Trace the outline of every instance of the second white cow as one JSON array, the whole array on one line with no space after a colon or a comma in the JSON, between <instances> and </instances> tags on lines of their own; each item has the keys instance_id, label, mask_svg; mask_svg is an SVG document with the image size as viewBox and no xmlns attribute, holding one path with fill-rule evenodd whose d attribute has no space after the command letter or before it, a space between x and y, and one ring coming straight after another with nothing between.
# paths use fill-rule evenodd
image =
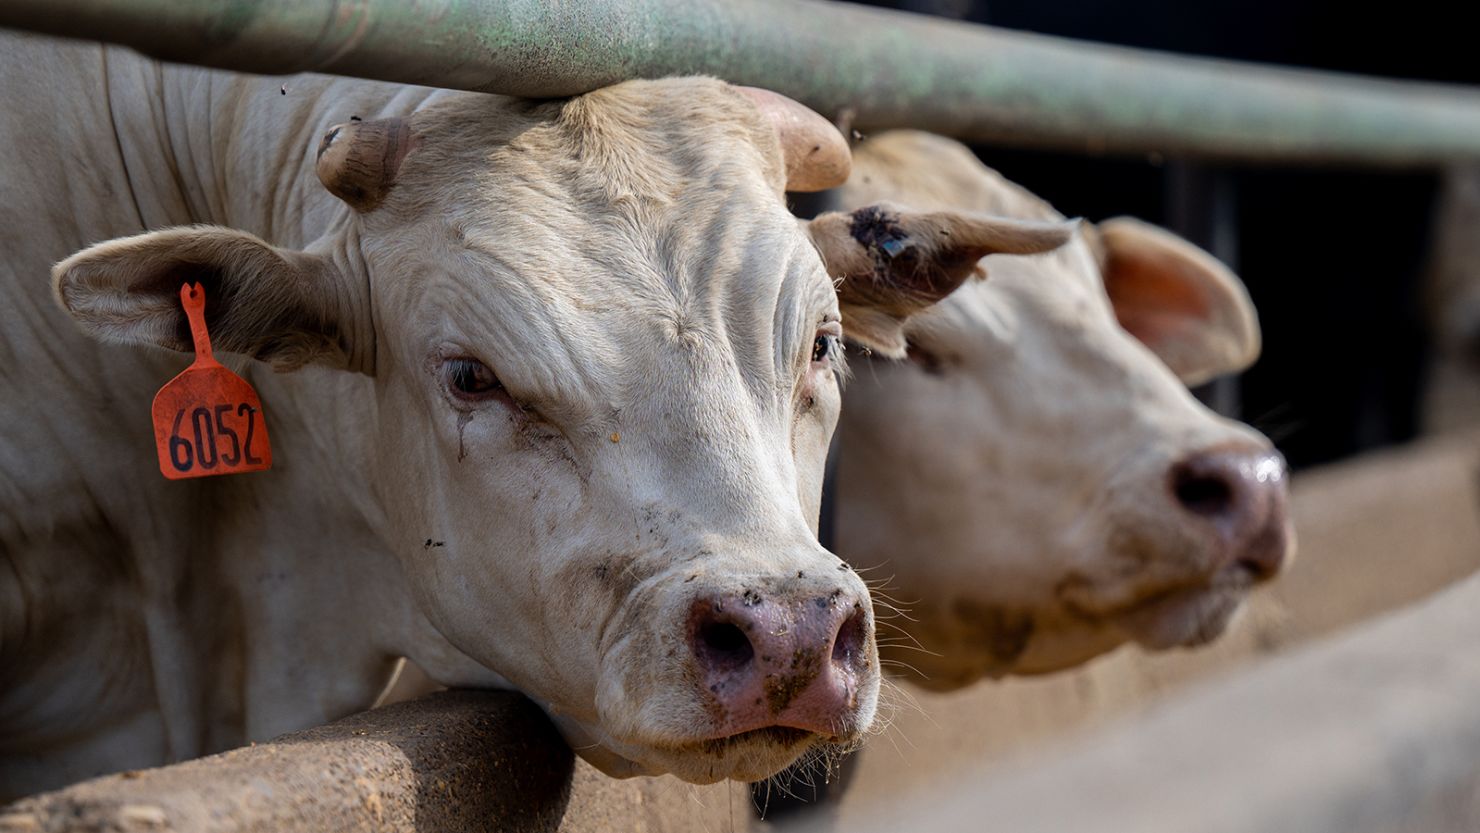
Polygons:
<instances>
[{"instance_id":1,"label":"second white cow","mask_svg":"<svg viewBox=\"0 0 1480 833\"><path fill-rule=\"evenodd\" d=\"M1250 588L1277 575L1293 551L1284 461L1265 437L1243 424L1217 416L1195 400L1184 386L1242 369L1258 357L1259 335L1253 308L1240 281L1210 255L1160 229L1126 218L1082 227L1069 246L1039 258L984 258L988 280L969 283L905 327L895 350L907 350L911 362L855 360L839 430L837 551L857 567L883 580L910 611L895 621L909 636L881 641L883 654L924 687L950 690L986 676L1040 673L1072 666L1130 641L1155 649L1201 645L1221 634ZM981 165L967 147L917 131L875 136L854 149L854 173L838 198L845 209L888 201L945 216L991 216L1048 221L1062 219L1048 204Z\"/></svg>"}]
</instances>

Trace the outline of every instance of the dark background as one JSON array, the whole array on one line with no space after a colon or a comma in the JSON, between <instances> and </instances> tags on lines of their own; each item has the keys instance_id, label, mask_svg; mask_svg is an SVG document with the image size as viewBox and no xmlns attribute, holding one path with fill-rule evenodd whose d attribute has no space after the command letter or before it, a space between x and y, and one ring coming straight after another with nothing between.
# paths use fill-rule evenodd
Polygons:
<instances>
[{"instance_id":1,"label":"dark background","mask_svg":"<svg viewBox=\"0 0 1480 833\"><path fill-rule=\"evenodd\" d=\"M1412 438L1419 424L1420 395L1431 357L1423 319L1423 288L1437 176L1429 173L1395 173L1353 168L1231 165L1170 158L1091 157L977 145L983 161L1049 200L1065 214L1097 220L1127 213L1171 228L1213 252L1241 274L1259 311L1264 337L1264 355L1250 371L1197 391L1213 407L1251 422L1273 438L1296 468ZM871 4L948 16L1009 28L1152 49L1406 78L1466 82L1480 81L1472 32L1459 18L1459 7L1409 3L1360 13L1356 4L1306 1L1152 0L886 0Z\"/></svg>"}]
</instances>

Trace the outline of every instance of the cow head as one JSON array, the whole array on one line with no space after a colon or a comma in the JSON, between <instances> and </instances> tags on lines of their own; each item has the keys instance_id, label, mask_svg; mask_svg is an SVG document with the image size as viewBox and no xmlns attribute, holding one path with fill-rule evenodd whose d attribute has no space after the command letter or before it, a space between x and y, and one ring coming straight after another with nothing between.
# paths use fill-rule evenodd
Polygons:
<instances>
[{"instance_id":1,"label":"cow head","mask_svg":"<svg viewBox=\"0 0 1480 833\"><path fill-rule=\"evenodd\" d=\"M1084 226L1071 245L1039 257L989 257L981 262L989 280L970 283L904 327L910 362L866 361L848 388L840 431L838 550L859 569L872 568L912 610L895 622L909 634L882 650L929 686L949 689L988 675L1044 672L1073 665L1131 640L1151 648L1200 645L1219 635L1251 587L1276 575L1292 549L1283 460L1266 439L1247 426L1218 417L1196 401L1184 386L1250 365L1260 345L1253 309L1238 279L1212 257L1166 232L1129 219ZM842 196L845 208L891 199L944 215L1054 220L1050 207L981 166L964 146L922 133L894 133L873 138L855 150L854 174Z\"/></svg>"},{"instance_id":2,"label":"cow head","mask_svg":"<svg viewBox=\"0 0 1480 833\"><path fill-rule=\"evenodd\" d=\"M784 188L833 186L847 175L849 149L830 124L786 98L702 78L626 83L565 101L527 102L452 94L404 119L353 122L329 130L316 158L319 179L351 209L305 251L286 251L242 232L208 226L174 229L103 243L59 263L54 274L61 304L94 336L188 351L190 341L175 294L184 279L204 282L214 343L289 371L314 365L365 376L372 391L353 431L363 432L366 475L389 545L399 557L420 610L456 650L509 680L551 712L581 754L612 774L673 773L693 782L769 776L818 740L854 741L873 720L879 682L871 605L862 580L814 539L823 463L839 409L840 318L836 290L807 232L785 211ZM439 660L411 655L437 675Z\"/></svg>"}]
</instances>

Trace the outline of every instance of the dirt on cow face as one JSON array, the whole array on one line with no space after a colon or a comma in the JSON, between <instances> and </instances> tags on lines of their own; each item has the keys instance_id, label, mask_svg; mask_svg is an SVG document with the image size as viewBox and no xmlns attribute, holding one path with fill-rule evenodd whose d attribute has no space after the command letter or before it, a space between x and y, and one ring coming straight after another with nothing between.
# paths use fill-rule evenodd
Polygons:
<instances>
[{"instance_id":1,"label":"dirt on cow face","mask_svg":"<svg viewBox=\"0 0 1480 833\"><path fill-rule=\"evenodd\" d=\"M870 206L854 212L850 226L850 233L853 238L872 251L888 252L909 245L909 235L900 226L896 216L874 206Z\"/></svg>"},{"instance_id":2,"label":"dirt on cow face","mask_svg":"<svg viewBox=\"0 0 1480 833\"><path fill-rule=\"evenodd\" d=\"M1015 611L1000 606L983 604L966 599L957 599L953 605L953 612L963 624L977 634L976 640L986 646L988 653L1002 666L1010 666L1026 651L1036 628L1036 620L1032 613L1025 611Z\"/></svg>"},{"instance_id":3,"label":"dirt on cow face","mask_svg":"<svg viewBox=\"0 0 1480 833\"><path fill-rule=\"evenodd\" d=\"M779 714L818 677L822 668L822 652L815 649L805 649L799 648L793 652L790 662L789 673L767 678L764 683L768 707L772 714Z\"/></svg>"}]
</instances>

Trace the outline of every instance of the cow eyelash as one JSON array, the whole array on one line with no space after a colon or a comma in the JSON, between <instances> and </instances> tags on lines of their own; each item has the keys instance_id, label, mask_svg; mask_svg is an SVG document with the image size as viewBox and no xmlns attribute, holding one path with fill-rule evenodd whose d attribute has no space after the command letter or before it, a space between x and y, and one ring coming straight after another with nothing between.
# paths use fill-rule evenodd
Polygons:
<instances>
[{"instance_id":1,"label":"cow eyelash","mask_svg":"<svg viewBox=\"0 0 1480 833\"><path fill-rule=\"evenodd\" d=\"M833 337L819 334L814 341L811 359L813 363L823 361L831 357L835 349L835 345Z\"/></svg>"},{"instance_id":2,"label":"cow eyelash","mask_svg":"<svg viewBox=\"0 0 1480 833\"><path fill-rule=\"evenodd\" d=\"M474 401L484 400L506 394L504 386L492 369L479 360L469 357L450 358L444 362L443 369L445 382L450 391L459 398Z\"/></svg>"},{"instance_id":3,"label":"cow eyelash","mask_svg":"<svg viewBox=\"0 0 1480 833\"><path fill-rule=\"evenodd\" d=\"M837 322L825 322L816 333L812 346L811 357L811 363L829 361L835 363L841 356L842 349L841 338L841 329Z\"/></svg>"}]
</instances>

